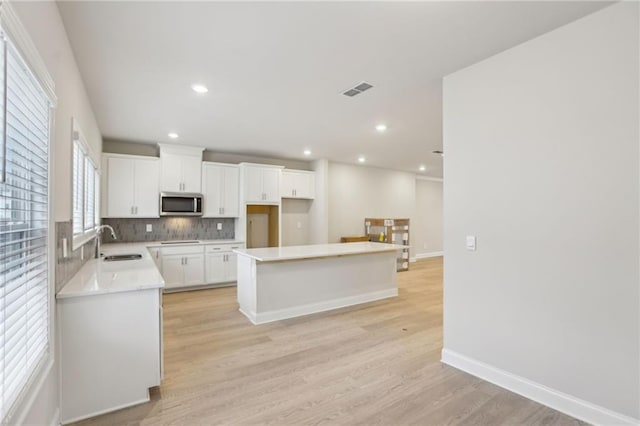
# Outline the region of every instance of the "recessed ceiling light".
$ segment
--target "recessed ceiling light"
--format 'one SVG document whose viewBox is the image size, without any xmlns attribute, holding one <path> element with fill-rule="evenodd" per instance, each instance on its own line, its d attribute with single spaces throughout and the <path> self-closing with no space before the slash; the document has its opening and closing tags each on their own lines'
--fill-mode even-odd
<svg viewBox="0 0 640 426">
<path fill-rule="evenodd" d="M 196 93 L 203 94 L 208 92 L 208 88 L 206 86 L 199 84 L 193 84 L 191 87 Z"/>
<path fill-rule="evenodd" d="M 312 151 L 311 153 L 311 150 L 307 149 L 306 148 L 303 152 L 304 155 L 307 156 L 311 155 Z"/>
<path fill-rule="evenodd" d="M 424 171 L 426 170 L 426 166 L 422 165 L 419 167 L 419 171 Z"/>
<path fill-rule="evenodd" d="M 180 136 L 178 134 L 174 132 L 170 132 L 169 134 L 168 132 L 168 137 L 172 139 L 176 139 Z"/>
<path fill-rule="evenodd" d="M 383 132 L 387 130 L 387 126 L 384 124 L 380 124 L 376 125 L 375 129 L 380 132 Z"/>
<path fill-rule="evenodd" d="M 358 162 L 363 163 L 367 160 L 366 159 L 364 156 L 360 156 L 358 159 Z"/>
</svg>

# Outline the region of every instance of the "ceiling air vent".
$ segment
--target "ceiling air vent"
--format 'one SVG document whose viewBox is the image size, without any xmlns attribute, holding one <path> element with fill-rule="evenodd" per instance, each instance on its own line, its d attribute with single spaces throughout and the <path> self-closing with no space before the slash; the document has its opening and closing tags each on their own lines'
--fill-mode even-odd
<svg viewBox="0 0 640 426">
<path fill-rule="evenodd" d="M 353 97 L 360 94 L 365 91 L 373 87 L 370 83 L 362 82 L 357 85 L 343 92 L 343 95 L 351 97 Z"/>
</svg>

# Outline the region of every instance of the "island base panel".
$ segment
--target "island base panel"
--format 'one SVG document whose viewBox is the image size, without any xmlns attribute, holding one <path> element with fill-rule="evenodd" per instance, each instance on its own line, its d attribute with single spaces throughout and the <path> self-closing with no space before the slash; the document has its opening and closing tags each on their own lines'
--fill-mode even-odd
<svg viewBox="0 0 640 426">
<path fill-rule="evenodd" d="M 396 265 L 395 252 L 383 252 L 359 255 L 327 257 L 277 262 L 260 262 L 246 256 L 239 256 L 238 273 L 238 299 L 241 312 L 255 324 L 259 324 L 311 314 L 397 296 Z"/>
</svg>

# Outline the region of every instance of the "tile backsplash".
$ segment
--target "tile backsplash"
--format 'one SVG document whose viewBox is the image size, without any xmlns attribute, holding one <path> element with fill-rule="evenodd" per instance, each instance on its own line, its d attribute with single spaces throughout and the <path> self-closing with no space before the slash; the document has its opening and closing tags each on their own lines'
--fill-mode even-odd
<svg viewBox="0 0 640 426">
<path fill-rule="evenodd" d="M 83 247 L 73 251 L 71 250 L 72 244 L 72 225 L 71 221 L 55 222 L 56 253 L 55 274 L 55 288 L 57 293 L 78 271 L 87 261 L 93 257 L 95 249 L 95 240 L 88 241 Z M 65 259 L 63 256 L 63 248 L 62 239 L 67 238 L 68 250 L 68 255 Z"/>
<path fill-rule="evenodd" d="M 153 219 L 132 219 L 126 218 L 112 219 L 106 218 L 102 219 L 102 224 L 113 226 L 118 241 L 113 240 L 109 232 L 103 232 L 102 243 L 119 242 L 134 242 L 180 240 L 202 240 L 233 239 L 235 235 L 234 218 L 209 218 L 187 217 L 164 217 Z M 151 232 L 145 231 L 148 223 L 152 228 Z M 222 230 L 217 230 L 217 223 L 222 223 Z"/>
</svg>

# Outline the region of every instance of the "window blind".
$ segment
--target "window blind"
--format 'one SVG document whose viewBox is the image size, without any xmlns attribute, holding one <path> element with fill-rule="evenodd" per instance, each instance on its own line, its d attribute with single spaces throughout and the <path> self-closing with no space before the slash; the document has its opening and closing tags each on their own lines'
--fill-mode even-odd
<svg viewBox="0 0 640 426">
<path fill-rule="evenodd" d="M 4 419 L 10 408 L 20 395 L 48 349 L 49 341 L 49 314 L 48 227 L 49 222 L 48 193 L 49 124 L 50 104 L 49 99 L 12 44 L 3 34 L 0 72 L 3 92 L 0 98 L 3 124 L 0 146 L 3 154 L 0 187 L 0 419 Z"/>
<path fill-rule="evenodd" d="M 94 230 L 99 223 L 98 195 L 99 177 L 97 168 L 88 153 L 87 145 L 80 131 L 74 128 L 73 157 L 73 229 L 74 239 L 81 236 L 81 243 L 85 243 L 87 237 L 92 237 L 92 235 L 87 233 Z"/>
<path fill-rule="evenodd" d="M 73 234 L 75 235 L 83 233 L 84 229 L 83 211 L 84 209 L 84 162 L 85 154 L 77 139 L 73 144 L 73 216 L 72 220 L 73 224 Z"/>
</svg>

